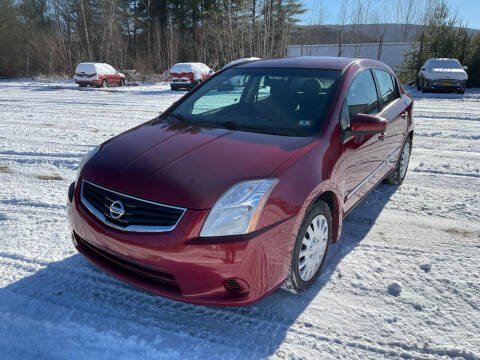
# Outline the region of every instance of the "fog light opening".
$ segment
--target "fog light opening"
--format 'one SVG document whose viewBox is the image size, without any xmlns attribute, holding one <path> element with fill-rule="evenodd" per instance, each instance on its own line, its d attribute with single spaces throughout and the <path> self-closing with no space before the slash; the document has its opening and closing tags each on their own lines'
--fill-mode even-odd
<svg viewBox="0 0 480 360">
<path fill-rule="evenodd" d="M 238 295 L 242 295 L 248 293 L 248 284 L 244 281 L 240 279 L 229 279 L 224 282 L 224 286 L 226 290 L 234 294 Z"/>
</svg>

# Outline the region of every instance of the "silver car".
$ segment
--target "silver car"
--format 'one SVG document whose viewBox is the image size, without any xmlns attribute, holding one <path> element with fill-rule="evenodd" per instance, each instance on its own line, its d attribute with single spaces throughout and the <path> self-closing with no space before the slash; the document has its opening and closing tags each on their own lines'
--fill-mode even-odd
<svg viewBox="0 0 480 360">
<path fill-rule="evenodd" d="M 417 89 L 426 92 L 436 90 L 456 91 L 462 94 L 465 92 L 468 76 L 466 72 L 467 68 L 466 66 L 462 66 L 457 59 L 441 58 L 429 58 L 424 64 L 419 71 L 417 79 Z"/>
</svg>

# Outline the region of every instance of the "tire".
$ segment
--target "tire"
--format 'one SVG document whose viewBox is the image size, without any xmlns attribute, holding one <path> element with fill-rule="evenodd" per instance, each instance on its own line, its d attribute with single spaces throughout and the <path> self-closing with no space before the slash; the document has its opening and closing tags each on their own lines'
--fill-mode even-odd
<svg viewBox="0 0 480 360">
<path fill-rule="evenodd" d="M 172 91 L 177 91 L 178 89 L 176 86 L 172 85 L 170 85 Z"/>
<path fill-rule="evenodd" d="M 465 93 L 465 89 L 461 88 L 462 89 L 459 89 L 458 93 L 460 94 L 464 94 Z"/>
<path fill-rule="evenodd" d="M 125 83 L 125 79 L 121 79 L 119 83 L 119 86 L 122 86 L 120 87 L 125 86 L 126 82 Z"/>
<path fill-rule="evenodd" d="M 402 184 L 407 172 L 412 146 L 412 141 L 409 135 L 407 138 L 401 152 L 401 154 L 397 162 L 395 169 L 385 178 L 385 182 L 389 184 L 396 185 L 400 185 Z"/>
<path fill-rule="evenodd" d="M 287 277 L 282 286 L 282 289 L 295 294 L 306 290 L 314 284 L 320 274 L 328 254 L 328 250 L 332 237 L 332 220 L 329 206 L 324 201 L 319 201 L 309 210 L 308 210 L 300 227 L 293 250 L 291 262 Z M 310 242 L 313 236 L 314 242 Z"/>
<path fill-rule="evenodd" d="M 102 82 L 102 83 L 101 87 L 104 88 L 108 88 L 108 83 L 106 79 L 105 78 Z"/>
<path fill-rule="evenodd" d="M 189 88 L 190 90 L 195 88 L 202 82 L 199 80 L 195 81 L 189 86 Z"/>
<path fill-rule="evenodd" d="M 425 86 L 425 82 L 426 81 L 422 80 L 421 89 L 422 93 L 427 93 L 428 91 L 428 90 Z"/>
<path fill-rule="evenodd" d="M 419 79 L 417 77 L 416 83 L 416 87 L 418 91 L 421 91 L 422 89 L 421 84 Z"/>
<path fill-rule="evenodd" d="M 80 85 L 78 86 L 82 88 L 88 86 L 85 84 L 79 84 Z"/>
</svg>

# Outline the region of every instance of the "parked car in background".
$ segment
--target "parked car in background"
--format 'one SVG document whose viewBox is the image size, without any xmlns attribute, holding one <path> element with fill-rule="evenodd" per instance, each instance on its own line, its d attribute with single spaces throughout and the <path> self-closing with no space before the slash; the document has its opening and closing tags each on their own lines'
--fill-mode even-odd
<svg viewBox="0 0 480 360">
<path fill-rule="evenodd" d="M 91 86 L 102 87 L 117 86 L 121 86 L 125 85 L 125 75 L 114 69 L 111 65 L 104 63 L 88 63 L 87 62 L 78 64 L 75 70 L 74 80 L 80 87 Z"/>
<path fill-rule="evenodd" d="M 259 61 L 239 65 L 220 72 L 175 103 L 157 118 L 113 138 L 91 151 L 81 163 L 77 179 L 69 188 L 67 209 L 75 248 L 90 261 L 113 276 L 147 291 L 181 301 L 207 305 L 240 306 L 251 304 L 280 287 L 294 293 L 307 289 L 315 282 L 321 272 L 330 244 L 340 238 L 343 219 L 381 181 L 400 186 L 407 172 L 413 137 L 413 98 L 405 93 L 392 70 L 380 61 L 330 57 L 302 57 Z M 226 81 L 237 84 L 234 88 L 218 90 Z"/>
<path fill-rule="evenodd" d="M 468 76 L 466 72 L 467 68 L 466 66 L 462 66 L 457 59 L 439 58 L 429 58 L 424 64 L 419 71 L 417 79 L 417 89 L 426 92 L 434 90 L 456 91 L 462 94 L 465 92 Z"/>
<path fill-rule="evenodd" d="M 225 69 L 230 67 L 236 65 L 248 62 L 256 61 L 261 59 L 257 57 L 250 57 L 248 58 L 243 58 L 232 61 L 226 64 L 221 68 L 224 69 Z"/>
<path fill-rule="evenodd" d="M 196 86 L 209 77 L 215 72 L 206 65 L 202 63 L 176 63 L 170 70 L 169 76 L 170 84 L 171 89 L 173 90 L 186 89 L 184 88 L 190 89 Z"/>
</svg>

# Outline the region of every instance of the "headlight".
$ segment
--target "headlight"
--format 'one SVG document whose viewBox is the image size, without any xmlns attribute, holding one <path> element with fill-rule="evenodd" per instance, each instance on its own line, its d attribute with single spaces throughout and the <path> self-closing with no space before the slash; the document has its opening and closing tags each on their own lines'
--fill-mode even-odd
<svg viewBox="0 0 480 360">
<path fill-rule="evenodd" d="M 81 172 L 86 163 L 100 150 L 100 146 L 96 146 L 95 148 L 90 151 L 85 155 L 81 161 L 75 178 L 75 182 L 77 182 Z"/>
<path fill-rule="evenodd" d="M 200 234 L 201 237 L 216 236 L 235 235 L 248 233 L 255 230 L 258 221 L 262 210 L 272 190 L 279 181 L 276 179 L 262 179 L 242 182 L 237 184 L 232 187 L 218 199 L 214 206 L 211 210 L 204 224 Z"/>
</svg>

